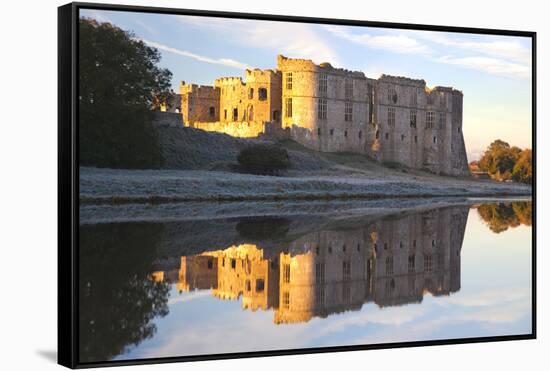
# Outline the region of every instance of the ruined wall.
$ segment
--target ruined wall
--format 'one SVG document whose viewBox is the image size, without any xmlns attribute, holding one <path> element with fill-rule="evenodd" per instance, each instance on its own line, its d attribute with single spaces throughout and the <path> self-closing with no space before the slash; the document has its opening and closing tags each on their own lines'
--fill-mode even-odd
<svg viewBox="0 0 550 371">
<path fill-rule="evenodd" d="M 462 128 L 463 118 L 463 94 L 459 91 L 454 90 L 451 96 L 452 107 L 451 116 L 452 136 L 451 134 L 450 175 L 459 176 L 469 176 L 470 174 Z"/>
<path fill-rule="evenodd" d="M 236 137 L 249 138 L 254 138 L 264 133 L 266 129 L 266 124 L 262 121 L 240 121 L 236 122 L 230 121 L 218 121 L 216 122 L 194 122 L 189 126 L 202 130 L 223 133 Z"/>
<path fill-rule="evenodd" d="M 187 126 L 195 122 L 216 121 L 220 121 L 220 114 L 219 110 L 220 104 L 220 91 L 216 87 L 208 86 L 201 86 L 193 84 L 186 84 L 183 80 L 180 85 L 181 105 L 181 111 L 183 115 L 183 120 Z"/>
<path fill-rule="evenodd" d="M 290 59 L 278 55 L 278 68 L 282 73 L 282 84 L 283 128 L 289 128 L 291 137 L 309 148 L 329 152 L 347 151 L 354 152 L 364 152 L 366 148 L 369 112 L 367 88 L 367 80 L 363 73 L 334 68 L 328 63 L 317 65 L 310 60 L 298 59 Z"/>
<path fill-rule="evenodd" d="M 398 163 L 415 168 L 420 168 L 421 164 L 425 138 L 423 130 L 424 126 L 426 98 L 425 93 L 425 81 L 393 76 L 383 75 L 377 80 L 376 91 L 376 117 L 379 145 L 377 149 L 372 151 L 371 156 L 382 162 L 391 163 Z"/>
<path fill-rule="evenodd" d="M 375 242 L 376 260 L 373 299 L 380 306 L 400 305 L 406 303 L 422 301 L 423 295 L 428 292 L 435 296 L 440 295 L 447 295 L 460 289 L 460 251 L 467 219 L 468 208 L 452 208 L 438 209 L 382 223 L 378 222 L 375 228 Z"/>
</svg>

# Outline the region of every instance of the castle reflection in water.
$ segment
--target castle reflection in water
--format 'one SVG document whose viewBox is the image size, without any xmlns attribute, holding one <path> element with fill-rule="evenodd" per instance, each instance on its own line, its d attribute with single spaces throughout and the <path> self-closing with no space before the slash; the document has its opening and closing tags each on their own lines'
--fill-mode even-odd
<svg viewBox="0 0 550 371">
<path fill-rule="evenodd" d="M 427 292 L 435 296 L 448 295 L 460 289 L 460 253 L 469 209 L 460 207 L 437 209 L 396 218 L 378 220 L 365 226 L 331 229 L 311 233 L 289 243 L 284 252 L 260 248 L 254 244 L 241 244 L 221 250 L 205 252 L 197 255 L 182 256 L 180 267 L 170 270 L 153 272 L 153 280 L 175 283 L 180 293 L 198 290 L 211 290 L 214 297 L 225 300 L 237 300 L 242 297 L 242 308 L 250 311 L 274 309 L 274 324 L 306 322 L 315 317 L 326 317 L 331 314 L 360 309 L 364 303 L 373 302 L 382 307 L 421 302 Z"/>
</svg>

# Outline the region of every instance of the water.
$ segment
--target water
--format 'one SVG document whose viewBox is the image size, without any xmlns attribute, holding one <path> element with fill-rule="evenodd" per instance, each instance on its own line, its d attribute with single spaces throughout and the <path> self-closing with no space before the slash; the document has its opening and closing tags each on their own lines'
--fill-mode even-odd
<svg viewBox="0 0 550 371">
<path fill-rule="evenodd" d="M 304 215 L 160 222 L 129 222 L 80 225 L 80 356 L 82 362 L 287 349 L 524 334 L 531 334 L 531 202 L 501 202 L 434 208 L 423 206 L 422 211 L 396 210 L 389 215 Z"/>
</svg>

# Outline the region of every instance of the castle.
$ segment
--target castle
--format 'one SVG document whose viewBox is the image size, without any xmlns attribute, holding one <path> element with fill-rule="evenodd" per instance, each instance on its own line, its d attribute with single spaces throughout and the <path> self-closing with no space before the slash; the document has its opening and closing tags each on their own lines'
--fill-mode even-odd
<svg viewBox="0 0 550 371">
<path fill-rule="evenodd" d="M 359 225 L 341 230 L 333 229 L 311 232 L 289 243 L 283 251 L 271 248 L 262 249 L 255 244 L 245 243 L 222 249 L 189 256 L 182 256 L 178 266 L 152 273 L 151 279 L 173 283 L 180 292 L 199 290 L 211 290 L 212 295 L 221 300 L 241 300 L 242 308 L 246 310 L 274 310 L 273 322 L 278 324 L 306 322 L 315 317 L 326 317 L 335 313 L 361 309 L 364 303 L 373 302 L 382 307 L 420 303 L 427 292 L 435 296 L 452 294 L 460 289 L 460 255 L 468 214 L 468 207 L 463 206 L 430 210 L 416 214 L 383 219 L 363 225 Z"/>
<path fill-rule="evenodd" d="M 311 149 L 324 152 L 351 152 L 363 154 L 382 163 L 397 163 L 411 168 L 427 170 L 433 173 L 460 176 L 469 175 L 468 164 L 462 130 L 462 92 L 449 87 L 428 88 L 424 80 L 383 75 L 376 79 L 368 78 L 361 72 L 332 67 L 328 62 L 317 65 L 310 60 L 288 58 L 278 55 L 276 70 L 246 69 L 244 81 L 239 77 L 227 77 L 216 79 L 213 86 L 200 86 L 181 82 L 180 93 L 163 105 L 162 110 L 180 113 L 184 125 L 208 131 L 222 132 L 236 137 L 256 137 L 262 135 L 276 135 L 290 138 Z"/>
</svg>

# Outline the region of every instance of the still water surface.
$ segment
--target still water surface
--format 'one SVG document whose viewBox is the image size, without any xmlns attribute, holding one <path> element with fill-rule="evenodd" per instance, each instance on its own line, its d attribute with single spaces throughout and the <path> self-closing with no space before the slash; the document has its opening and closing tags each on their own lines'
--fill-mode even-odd
<svg viewBox="0 0 550 371">
<path fill-rule="evenodd" d="M 80 225 L 80 356 L 82 362 L 286 349 L 523 334 L 531 333 L 531 206 L 531 202 L 501 202 L 400 212 L 385 216 L 321 217 L 311 215 L 153 223 L 138 222 Z"/>
</svg>

